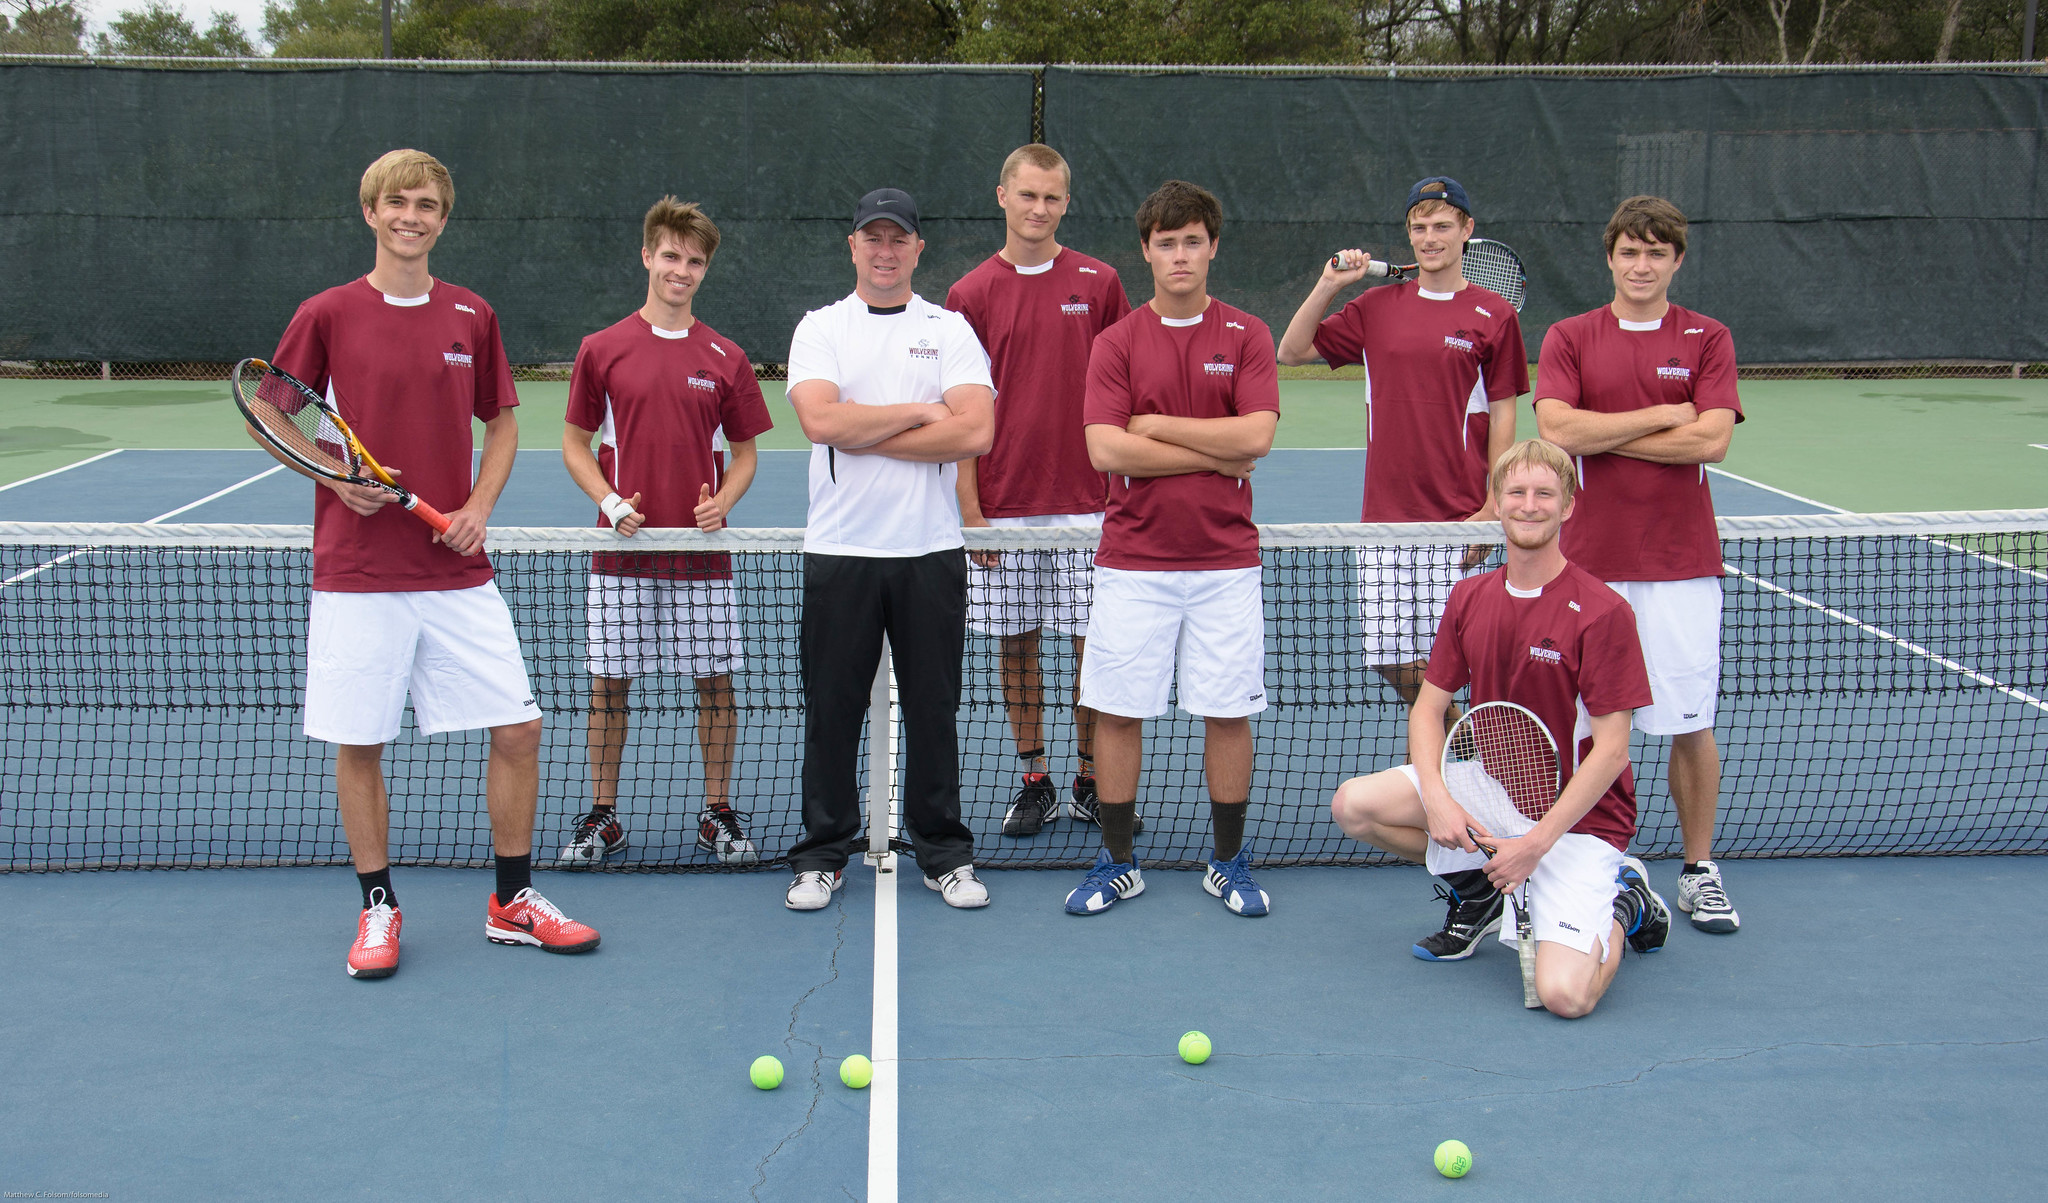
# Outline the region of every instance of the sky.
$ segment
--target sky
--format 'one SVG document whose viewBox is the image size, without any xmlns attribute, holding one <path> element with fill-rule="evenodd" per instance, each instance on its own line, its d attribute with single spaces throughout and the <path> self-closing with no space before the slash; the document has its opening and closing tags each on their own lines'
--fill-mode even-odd
<svg viewBox="0 0 2048 1203">
<path fill-rule="evenodd" d="M 243 31 L 253 42 L 260 43 L 263 16 L 264 0 L 166 0 L 170 7 L 184 12 L 195 28 L 202 31 L 211 25 L 214 11 L 228 12 L 238 17 Z M 147 0 L 91 0 L 88 16 L 88 41 L 94 33 L 104 32 L 110 22 L 125 10 L 143 8 Z"/>
</svg>

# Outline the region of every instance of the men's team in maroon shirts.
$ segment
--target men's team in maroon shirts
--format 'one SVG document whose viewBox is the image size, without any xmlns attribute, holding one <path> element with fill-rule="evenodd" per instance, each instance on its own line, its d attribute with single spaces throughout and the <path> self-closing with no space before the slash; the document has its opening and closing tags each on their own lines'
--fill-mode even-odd
<svg viewBox="0 0 2048 1203">
<path fill-rule="evenodd" d="M 1099 526 L 1106 501 L 1106 478 L 1089 463 L 1081 413 L 1090 350 L 1097 335 L 1131 311 L 1116 270 L 1057 242 L 1057 230 L 1070 198 L 1070 170 L 1052 147 L 1032 143 L 1011 153 L 1000 171 L 997 198 L 1006 219 L 1006 244 L 952 287 L 945 306 L 965 316 L 989 355 L 996 391 L 994 444 L 987 455 L 960 462 L 957 486 L 964 527 Z M 1023 778 L 1001 827 L 1006 836 L 1031 836 L 1059 816 L 1059 790 L 1051 778 L 1043 718 L 1040 634 L 1046 627 L 1073 638 L 1077 662 L 1083 655 L 1093 587 L 1088 552 L 974 552 L 970 557 L 969 626 L 1000 641 L 1005 703 Z M 1097 819 L 1092 711 L 1075 707 L 1076 764 L 1069 813 L 1086 822 Z"/>
<path fill-rule="evenodd" d="M 382 978 L 397 971 L 402 920 L 389 873 L 389 802 L 381 764 L 383 745 L 399 735 L 408 693 L 422 734 L 489 728 L 492 748 L 487 779 L 498 889 L 487 902 L 486 935 L 493 943 L 534 945 L 553 952 L 583 952 L 598 946 L 598 932 L 565 916 L 531 887 L 531 847 L 542 723 L 513 626 L 484 555 L 485 523 L 509 474 L 517 445 L 516 396 L 493 312 L 474 293 L 432 279 L 427 259 L 453 208 L 453 184 L 444 166 L 424 152 L 396 149 L 369 165 L 358 191 L 363 213 L 376 238 L 376 263 L 369 276 L 313 297 L 295 314 L 272 361 L 330 397 L 363 440 L 417 493 L 449 514 L 450 527 L 438 536 L 381 490 L 326 480 L 316 494 L 314 586 L 309 609 L 305 733 L 335 744 L 337 798 L 362 893 L 362 910 L 346 966 L 351 977 Z M 487 426 L 481 465 L 471 477 L 471 420 Z"/>
<path fill-rule="evenodd" d="M 1681 211 L 1660 197 L 1638 196 L 1620 204 L 1604 232 L 1615 297 L 1610 304 L 1551 326 L 1540 357 L 1536 411 L 1543 435 L 1577 457 L 1584 495 L 1563 535 L 1566 554 L 1629 599 L 1637 620 L 1656 703 L 1635 713 L 1636 729 L 1672 739 L 1668 775 L 1686 849 L 1677 902 L 1699 930 L 1720 934 L 1736 932 L 1740 922 L 1711 854 L 1719 784 L 1719 757 L 1713 734 L 1719 679 L 1722 564 L 1705 464 L 1723 459 L 1741 414 L 1732 339 L 1725 325 L 1668 301 L 1669 287 L 1684 258 L 1688 225 Z"/>
<path fill-rule="evenodd" d="M 564 459 L 572 477 L 599 506 L 598 522 L 628 540 L 644 527 L 718 530 L 755 477 L 755 439 L 773 426 L 751 364 L 743 351 L 693 315 L 693 300 L 719 243 L 719 231 L 698 206 L 665 196 L 644 215 L 641 255 L 649 286 L 642 310 L 584 340 L 574 366 L 564 430 Z M 698 693 L 697 738 L 706 781 L 696 843 L 728 865 L 754 863 L 760 858 L 729 798 L 737 722 L 730 674 L 743 664 L 743 643 L 729 556 L 722 554 L 653 554 L 628 550 L 593 555 L 587 603 L 587 649 L 592 688 L 588 733 L 593 793 L 591 809 L 577 821 L 560 860 L 569 865 L 594 865 L 626 848 L 627 834 L 615 808 L 634 678 L 651 672 L 692 676 Z M 729 445 L 735 458 L 728 472 L 724 448 Z"/>
<path fill-rule="evenodd" d="M 1234 913 L 1253 917 L 1269 913 L 1270 897 L 1253 880 L 1243 836 L 1254 754 L 1249 716 L 1265 708 L 1263 607 L 1259 548 L 1247 478 L 1271 447 L 1278 416 L 1278 381 L 1270 332 L 1258 318 L 1208 296 L 1207 277 L 1219 244 L 1223 213 L 1213 196 L 1194 184 L 1169 180 L 1142 203 L 1136 216 L 1143 255 L 1153 275 L 1154 298 L 1097 338 L 1091 359 L 1084 416 L 1091 461 L 1111 476 L 1079 702 L 1097 711 L 1099 821 L 1105 845 L 1082 883 L 1066 899 L 1068 914 L 1095 915 L 1145 889 L 1132 840 L 1144 720 L 1164 712 L 1177 670 L 1181 708 L 1204 718 L 1204 760 L 1215 848 L 1202 884 Z"/>
<path fill-rule="evenodd" d="M 1416 945 L 1416 956 L 1431 960 L 1464 959 L 1487 931 L 1501 925 L 1505 893 L 1528 880 L 1539 997 L 1547 1008 L 1566 1018 L 1587 1015 L 1603 995 L 1619 966 L 1618 938 L 1641 953 L 1659 949 L 1669 928 L 1668 910 L 1647 884 L 1641 862 L 1625 854 L 1636 827 L 1633 781 L 1628 759 L 1629 713 L 1652 699 L 1630 607 L 1599 580 L 1567 561 L 1558 547 L 1558 531 L 1571 509 L 1575 474 L 1568 456 L 1551 444 L 1533 441 L 1515 446 L 1494 468 L 1492 486 L 1509 546 L 1505 567 L 1459 582 L 1445 608 L 1410 724 L 1408 764 L 1343 783 L 1332 800 L 1333 817 L 1347 834 L 1426 865 L 1450 885 L 1462 910 L 1450 932 L 1459 942 L 1439 945 L 1443 931 Z M 1553 810 L 1525 836 L 1505 839 L 1474 822 L 1447 791 L 1441 768 L 1451 698 L 1469 684 L 1472 704 L 1507 700 L 1533 711 L 1560 752 L 1560 795 Z M 1491 837 L 1492 855 L 1479 847 L 1467 825 Z"/>
<path fill-rule="evenodd" d="M 1368 522 L 1455 522 L 1492 519 L 1486 474 L 1515 438 L 1515 398 L 1528 390 L 1527 360 L 1516 311 L 1503 297 L 1463 279 L 1463 248 L 1475 230 L 1470 199 L 1458 181 L 1444 177 L 1424 177 L 1409 190 L 1404 221 L 1419 276 L 1415 280 L 1367 289 L 1332 316 L 1323 316 L 1340 290 L 1365 279 L 1372 257 L 1357 249 L 1343 251 L 1329 261 L 1279 344 L 1280 362 L 1294 364 L 1322 359 L 1332 368 L 1361 363 L 1366 370 L 1366 460 L 1362 520 Z M 1365 547 L 1358 558 L 1362 648 L 1365 660 L 1412 705 L 1442 608 L 1457 581 L 1485 560 L 1484 546 Z"/>
</svg>

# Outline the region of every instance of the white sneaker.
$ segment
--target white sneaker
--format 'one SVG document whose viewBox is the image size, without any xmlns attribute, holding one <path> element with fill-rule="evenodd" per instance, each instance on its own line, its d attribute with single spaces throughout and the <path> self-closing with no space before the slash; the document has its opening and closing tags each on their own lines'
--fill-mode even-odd
<svg viewBox="0 0 2048 1203">
<path fill-rule="evenodd" d="M 936 879 L 926 876 L 923 881 L 927 888 L 941 893 L 944 900 L 949 906 L 964 909 L 980 908 L 989 904 L 988 888 L 976 877 L 972 864 L 961 866 Z"/>
<path fill-rule="evenodd" d="M 844 885 L 843 871 L 836 870 L 829 873 L 821 871 L 799 871 L 786 891 L 785 902 L 788 909 L 802 911 L 818 910 L 828 906 L 832 894 Z"/>
<path fill-rule="evenodd" d="M 1739 930 L 1739 916 L 1726 894 L 1718 866 L 1712 860 L 1699 862 L 1702 872 L 1680 874 L 1677 904 L 1679 911 L 1689 914 L 1692 925 L 1699 930 L 1715 934 L 1731 934 Z"/>
</svg>

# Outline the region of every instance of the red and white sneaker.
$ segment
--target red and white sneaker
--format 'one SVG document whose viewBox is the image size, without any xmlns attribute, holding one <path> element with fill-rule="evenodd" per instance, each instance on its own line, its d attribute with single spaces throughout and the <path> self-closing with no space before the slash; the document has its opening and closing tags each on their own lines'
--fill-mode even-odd
<svg viewBox="0 0 2048 1203">
<path fill-rule="evenodd" d="M 595 929 L 570 919 L 534 889 L 528 887 L 520 891 L 508 905 L 500 906 L 494 893 L 490 898 L 487 912 L 486 935 L 490 942 L 511 945 L 531 945 L 554 953 L 582 953 L 598 947 L 601 937 Z"/>
<path fill-rule="evenodd" d="M 347 964 L 348 976 L 360 978 L 381 978 L 393 975 L 398 967 L 400 950 L 401 913 L 390 905 L 381 903 L 360 913 L 358 934 L 350 949 Z"/>
</svg>

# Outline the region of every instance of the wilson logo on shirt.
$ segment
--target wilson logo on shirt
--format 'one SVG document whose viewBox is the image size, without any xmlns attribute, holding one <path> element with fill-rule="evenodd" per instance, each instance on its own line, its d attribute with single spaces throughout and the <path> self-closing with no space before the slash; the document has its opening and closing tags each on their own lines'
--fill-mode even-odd
<svg viewBox="0 0 2048 1203">
<path fill-rule="evenodd" d="M 1681 361 L 1675 357 L 1668 360 L 1666 366 L 1657 367 L 1657 374 L 1660 379 L 1677 380 L 1689 380 L 1691 376 L 1691 369 L 1681 365 Z"/>
<path fill-rule="evenodd" d="M 445 364 L 458 366 L 473 366 L 473 355 L 469 353 L 464 345 L 459 341 L 452 344 L 450 350 L 443 352 Z"/>
<path fill-rule="evenodd" d="M 1704 334 L 1704 328 L 1688 328 L 1683 331 L 1684 335 Z"/>
<path fill-rule="evenodd" d="M 473 315 L 477 314 L 475 309 L 462 303 L 457 302 L 453 304 L 453 308 Z"/>
<path fill-rule="evenodd" d="M 1493 316 L 1490 311 L 1482 306 L 1474 305 L 1474 311 L 1482 316 L 1490 318 Z"/>
<path fill-rule="evenodd" d="M 914 347 L 909 348 L 909 354 L 914 358 L 925 359 L 936 361 L 940 358 L 939 350 L 931 346 L 927 340 L 919 340 L 918 344 Z"/>
<path fill-rule="evenodd" d="M 1452 334 L 1444 336 L 1444 345 L 1453 349 L 1469 353 L 1474 351 L 1475 345 L 1469 336 L 1469 331 L 1461 329 Z"/>
<path fill-rule="evenodd" d="M 1086 315 L 1092 311 L 1090 304 L 1076 294 L 1070 296 L 1069 301 L 1060 305 L 1062 314 L 1071 316 Z"/>
<path fill-rule="evenodd" d="M 1082 266 L 1077 268 L 1077 272 L 1088 274 L 1099 274 L 1098 270 Z"/>
<path fill-rule="evenodd" d="M 1562 653 L 1556 649 L 1554 640 L 1546 637 L 1539 641 L 1539 645 L 1532 645 L 1529 649 L 1530 657 L 1536 661 L 1553 664 L 1561 664 L 1563 659 Z"/>
<path fill-rule="evenodd" d="M 1213 356 L 1211 361 L 1203 365 L 1205 374 L 1216 375 L 1234 376 L 1235 365 L 1224 361 L 1225 356 L 1219 352 Z"/>
<path fill-rule="evenodd" d="M 696 374 L 686 379 L 689 387 L 696 389 L 715 392 L 718 384 L 709 369 L 699 369 Z"/>
</svg>

